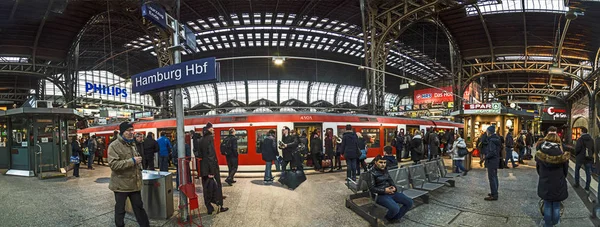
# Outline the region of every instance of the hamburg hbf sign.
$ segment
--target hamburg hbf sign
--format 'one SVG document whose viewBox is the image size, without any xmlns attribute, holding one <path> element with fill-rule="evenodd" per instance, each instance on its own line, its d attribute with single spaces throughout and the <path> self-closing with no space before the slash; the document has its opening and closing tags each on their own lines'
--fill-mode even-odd
<svg viewBox="0 0 600 227">
<path fill-rule="evenodd" d="M 211 58 L 207 58 L 189 61 L 177 64 L 151 70 L 132 76 L 132 92 L 145 94 L 151 92 L 155 92 L 167 90 L 175 88 L 175 86 L 180 85 L 190 86 L 204 83 L 217 82 L 216 58 L 212 57 Z"/>
</svg>

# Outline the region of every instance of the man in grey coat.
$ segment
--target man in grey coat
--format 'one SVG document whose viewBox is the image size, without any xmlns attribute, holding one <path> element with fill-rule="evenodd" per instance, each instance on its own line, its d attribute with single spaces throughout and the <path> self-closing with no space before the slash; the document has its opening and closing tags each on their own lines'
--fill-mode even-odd
<svg viewBox="0 0 600 227">
<path fill-rule="evenodd" d="M 439 155 L 439 151 L 440 141 L 438 137 L 438 134 L 434 131 L 436 130 L 432 130 L 432 132 L 428 134 L 428 138 L 429 152 L 429 161 L 438 157 Z"/>
</svg>

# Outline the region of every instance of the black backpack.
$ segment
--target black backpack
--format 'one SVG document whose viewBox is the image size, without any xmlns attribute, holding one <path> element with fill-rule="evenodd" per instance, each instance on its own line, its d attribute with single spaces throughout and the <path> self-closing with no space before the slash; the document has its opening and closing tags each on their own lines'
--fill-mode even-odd
<svg viewBox="0 0 600 227">
<path fill-rule="evenodd" d="M 231 137 L 229 136 L 225 138 L 220 145 L 220 153 L 223 155 L 227 156 L 230 152 L 232 148 L 231 141 Z"/>
</svg>

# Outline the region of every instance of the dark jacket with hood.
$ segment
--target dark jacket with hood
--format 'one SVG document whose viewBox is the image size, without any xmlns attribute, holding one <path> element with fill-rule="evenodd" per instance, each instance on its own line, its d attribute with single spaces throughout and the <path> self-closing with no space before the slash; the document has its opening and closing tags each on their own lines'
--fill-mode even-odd
<svg viewBox="0 0 600 227">
<path fill-rule="evenodd" d="M 570 156 L 569 152 L 563 152 L 560 147 L 561 145 L 557 143 L 547 142 L 543 142 L 541 146 L 541 150 L 537 152 L 535 156 L 536 162 L 536 169 L 539 176 L 538 187 L 537 191 L 539 197 L 545 200 L 553 202 L 559 202 L 567 199 L 568 195 L 566 177 L 568 173 L 568 164 Z"/>
<path fill-rule="evenodd" d="M 283 156 L 283 160 L 286 161 L 291 161 L 293 158 L 293 154 L 297 148 L 298 146 L 299 140 L 297 136 L 290 133 L 282 138 L 282 142 L 285 144 L 287 144 L 287 147 L 282 149 Z"/>
<path fill-rule="evenodd" d="M 424 147 L 422 138 L 420 134 L 416 134 L 412 139 L 410 145 L 411 159 L 414 161 L 420 161 L 422 158 L 423 160 L 424 151 Z"/>
<path fill-rule="evenodd" d="M 358 149 L 359 147 L 358 142 L 358 138 L 356 134 L 356 133 L 349 131 L 351 132 L 344 132 L 340 150 L 340 151 L 344 156 L 345 159 L 355 159 L 359 158 L 360 151 Z"/>
<path fill-rule="evenodd" d="M 439 155 L 440 139 L 439 141 L 438 134 L 436 133 L 430 133 L 429 136 L 428 141 L 429 151 L 431 155 L 431 156 L 438 155 Z"/>
<path fill-rule="evenodd" d="M 372 196 L 374 196 L 373 194 L 384 195 L 386 194 L 384 189 L 390 186 L 394 186 L 395 188 L 395 184 L 389 173 L 387 169 L 381 170 L 377 167 L 373 167 L 369 172 L 369 178 L 368 180 L 369 190 L 372 194 Z"/>
<path fill-rule="evenodd" d="M 200 150 L 199 151 L 200 158 L 202 158 L 200 165 L 200 173 L 203 178 L 209 175 L 216 175 L 220 173 L 219 168 L 218 161 L 215 150 L 214 143 L 214 135 L 208 130 L 204 131 L 204 135 L 200 141 L 199 146 Z"/>
<path fill-rule="evenodd" d="M 159 146 L 157 141 L 149 135 L 144 139 L 143 146 L 143 153 L 144 157 L 154 157 L 155 153 L 158 153 L 159 151 Z"/>
<path fill-rule="evenodd" d="M 586 164 L 586 163 L 590 163 L 594 160 L 586 159 L 586 156 L 588 156 L 588 154 L 586 154 L 586 148 L 588 149 L 590 154 L 593 154 L 594 148 L 594 142 L 592 138 L 588 133 L 584 134 L 577 140 L 575 150 L 576 162 Z"/>
<path fill-rule="evenodd" d="M 270 162 L 277 159 L 275 158 L 280 155 L 278 151 L 277 146 L 275 139 L 272 135 L 268 135 L 263 141 L 261 145 L 262 160 L 269 162 Z"/>
<path fill-rule="evenodd" d="M 501 152 L 501 144 L 500 139 L 498 135 L 494 133 L 490 136 L 487 137 L 485 141 L 483 141 L 483 153 L 485 156 L 486 168 L 498 168 L 499 166 L 499 159 Z"/>
</svg>

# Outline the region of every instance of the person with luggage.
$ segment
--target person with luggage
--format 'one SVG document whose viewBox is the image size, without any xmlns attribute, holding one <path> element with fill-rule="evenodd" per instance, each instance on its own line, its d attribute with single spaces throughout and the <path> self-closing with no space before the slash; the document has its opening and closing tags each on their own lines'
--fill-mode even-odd
<svg viewBox="0 0 600 227">
<path fill-rule="evenodd" d="M 380 155 L 377 155 L 373 161 L 375 167 L 370 170 L 370 175 L 368 179 L 368 183 L 369 191 L 374 198 L 376 193 L 377 195 L 376 203 L 387 208 L 388 210 L 385 218 L 391 223 L 396 223 L 410 210 L 413 205 L 413 200 L 397 190 L 394 181 L 388 173 L 387 164 L 387 160 Z"/>
<path fill-rule="evenodd" d="M 574 181 L 575 179 L 575 184 L 572 186 L 575 188 L 579 187 L 580 177 L 580 170 L 583 166 L 586 176 L 585 187 L 586 192 L 590 190 L 591 176 L 591 168 L 594 161 L 594 142 L 592 138 L 588 133 L 587 128 L 581 127 L 582 134 L 576 143 L 575 152 L 576 159 Z"/>
<path fill-rule="evenodd" d="M 225 182 L 231 186 L 235 183 L 234 177 L 237 171 L 238 167 L 238 139 L 235 135 L 236 131 L 234 128 L 230 128 L 228 132 L 229 132 L 228 136 L 224 139 L 220 146 L 221 154 L 225 155 L 227 163 L 228 169 L 228 176 L 225 181 Z"/>
<path fill-rule="evenodd" d="M 210 121 L 203 129 L 203 136 L 199 144 L 199 158 L 201 158 L 200 169 L 200 174 L 202 178 L 204 201 L 206 207 L 209 215 L 213 213 L 215 209 L 212 205 L 214 203 L 218 206 L 217 212 L 225 212 L 229 210 L 229 208 L 223 206 L 223 201 L 222 184 L 220 180 L 220 171 L 216 155 L 216 151 L 214 143 L 214 130 Z"/>
<path fill-rule="evenodd" d="M 279 148 L 282 149 L 283 157 L 282 163 L 281 166 L 281 171 L 282 176 L 284 175 L 288 165 L 289 164 L 291 170 L 295 162 L 294 154 L 298 145 L 299 142 L 297 137 L 296 136 L 291 134 L 290 129 L 286 126 L 284 126 L 283 131 L 283 137 L 280 144 Z"/>
<path fill-rule="evenodd" d="M 295 160 L 296 160 L 294 165 L 299 169 L 303 169 L 304 161 L 305 160 L 308 153 L 309 143 L 308 145 L 309 140 L 307 137 L 306 131 L 305 133 L 304 130 L 298 138 L 299 143 L 295 153 Z M 293 132 L 295 133 L 295 129 Z"/>
<path fill-rule="evenodd" d="M 566 178 L 568 174 L 570 154 L 569 152 L 564 152 L 562 146 L 560 137 L 556 133 L 555 131 L 549 131 L 541 145 L 541 149 L 537 152 L 535 157 L 536 163 L 536 169 L 539 176 L 537 192 L 539 197 L 543 200 L 543 215 L 544 217 L 541 224 L 546 227 L 554 226 L 560 224 L 560 210 L 561 202 L 567 199 L 568 197 L 567 183 Z"/>
<path fill-rule="evenodd" d="M 452 139 L 453 143 L 451 146 L 450 151 L 453 160 L 456 167 L 454 171 L 456 173 L 460 173 L 462 170 L 463 176 L 467 175 L 467 171 L 463 164 L 464 158 L 465 160 L 466 153 L 464 153 L 466 150 L 466 145 L 465 140 L 461 138 L 459 134 L 453 134 L 454 138 Z"/>
<path fill-rule="evenodd" d="M 265 165 L 264 184 L 272 184 L 274 179 L 272 173 L 271 167 L 273 162 L 277 162 L 277 158 L 279 154 L 276 143 L 275 134 L 275 130 L 269 130 L 267 137 L 263 139 L 262 143 L 260 147 L 261 149 L 261 153 L 263 161 L 265 161 Z"/>
<path fill-rule="evenodd" d="M 315 171 L 319 171 L 322 170 L 321 163 L 321 157 L 323 148 L 321 140 L 317 131 L 315 131 L 311 133 L 310 146 L 310 152 Z"/>
</svg>

